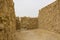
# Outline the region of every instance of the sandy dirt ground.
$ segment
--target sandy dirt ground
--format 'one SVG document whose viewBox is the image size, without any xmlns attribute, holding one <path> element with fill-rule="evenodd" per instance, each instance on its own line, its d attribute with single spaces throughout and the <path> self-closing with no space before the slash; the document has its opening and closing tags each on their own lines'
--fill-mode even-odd
<svg viewBox="0 0 60 40">
<path fill-rule="evenodd" d="M 15 34 L 16 40 L 60 40 L 60 34 L 55 33 L 50 31 L 39 29 L 35 29 L 33 30 L 24 30 L 18 31 L 15 33 L 16 35 Z"/>
</svg>

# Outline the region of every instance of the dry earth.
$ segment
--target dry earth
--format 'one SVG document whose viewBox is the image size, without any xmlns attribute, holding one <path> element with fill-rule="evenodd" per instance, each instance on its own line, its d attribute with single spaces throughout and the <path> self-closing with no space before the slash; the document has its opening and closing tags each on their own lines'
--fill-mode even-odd
<svg viewBox="0 0 60 40">
<path fill-rule="evenodd" d="M 14 34 L 16 34 L 16 40 L 60 40 L 60 34 L 59 34 L 45 30 L 39 29 L 35 29 L 33 30 L 24 30 L 18 31 Z"/>
</svg>

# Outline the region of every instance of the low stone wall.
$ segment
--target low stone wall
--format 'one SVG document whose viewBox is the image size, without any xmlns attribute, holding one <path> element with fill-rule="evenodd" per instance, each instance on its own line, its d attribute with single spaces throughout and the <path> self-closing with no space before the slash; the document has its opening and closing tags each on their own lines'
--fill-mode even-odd
<svg viewBox="0 0 60 40">
<path fill-rule="evenodd" d="M 38 18 L 34 18 L 26 17 L 22 17 L 21 20 L 21 28 L 28 29 L 33 29 L 38 28 Z"/>
<path fill-rule="evenodd" d="M 34 18 L 26 17 L 16 17 L 16 28 L 17 30 L 22 29 L 34 29 L 38 28 L 38 18 Z"/>
</svg>

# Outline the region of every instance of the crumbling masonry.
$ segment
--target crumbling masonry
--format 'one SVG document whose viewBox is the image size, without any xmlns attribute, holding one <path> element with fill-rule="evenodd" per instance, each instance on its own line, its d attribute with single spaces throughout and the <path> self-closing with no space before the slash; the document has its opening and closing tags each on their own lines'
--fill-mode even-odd
<svg viewBox="0 0 60 40">
<path fill-rule="evenodd" d="M 16 28 L 15 29 L 16 23 L 15 18 L 14 5 L 13 0 L 0 0 L 0 40 L 15 40 L 13 33 L 15 32 Z"/>
<path fill-rule="evenodd" d="M 52 31 L 59 33 L 60 33 L 60 0 L 56 0 L 55 2 L 45 7 L 39 11 L 38 21 L 39 23 L 39 27 L 42 29 L 44 29 Z"/>
<path fill-rule="evenodd" d="M 37 18 L 25 17 L 21 17 L 21 28 L 28 29 L 37 29 L 38 27 L 38 18 L 36 17 Z"/>
<path fill-rule="evenodd" d="M 37 17 L 33 18 L 29 17 L 16 17 L 16 28 L 17 30 L 24 29 L 28 30 L 31 29 L 29 30 L 33 29 L 37 29 L 38 27 L 38 18 Z"/>
<path fill-rule="evenodd" d="M 14 5 L 13 0 L 0 0 L 0 40 L 15 40 L 15 35 L 14 34 L 16 30 L 16 27 L 18 29 L 19 28 L 23 28 L 30 29 L 37 28 L 39 26 L 40 29 L 45 29 L 50 31 L 54 31 L 55 32 L 60 33 L 60 0 L 57 0 L 53 3 L 47 6 L 39 11 L 39 15 L 38 18 L 31 18 L 25 17 L 21 18 L 21 21 L 18 20 L 20 19 L 15 16 L 14 8 Z"/>
</svg>

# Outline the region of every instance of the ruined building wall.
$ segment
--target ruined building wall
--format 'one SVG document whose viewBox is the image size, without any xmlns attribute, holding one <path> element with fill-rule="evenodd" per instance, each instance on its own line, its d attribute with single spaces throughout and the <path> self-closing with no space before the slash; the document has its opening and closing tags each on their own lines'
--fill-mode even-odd
<svg viewBox="0 0 60 40">
<path fill-rule="evenodd" d="M 0 40 L 15 40 L 13 33 L 14 33 L 16 28 L 15 29 L 16 25 L 16 22 L 14 10 L 14 5 L 13 0 L 0 0 Z"/>
<path fill-rule="evenodd" d="M 55 2 L 47 6 L 40 10 L 39 9 L 39 14 L 38 18 L 39 26 L 40 28 L 45 29 L 56 32 L 60 33 L 60 14 L 59 10 L 60 12 L 59 6 L 60 8 L 60 0 L 58 3 L 58 0 L 55 1 Z"/>
<path fill-rule="evenodd" d="M 38 18 L 34 18 L 26 17 L 22 17 L 21 20 L 21 28 L 28 29 L 33 29 L 38 28 Z"/>
</svg>

